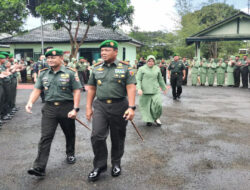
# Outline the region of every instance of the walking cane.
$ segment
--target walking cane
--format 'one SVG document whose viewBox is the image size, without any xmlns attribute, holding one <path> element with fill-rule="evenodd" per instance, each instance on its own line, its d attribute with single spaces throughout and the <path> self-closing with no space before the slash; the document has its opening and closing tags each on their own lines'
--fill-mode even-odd
<svg viewBox="0 0 250 190">
<path fill-rule="evenodd" d="M 74 119 L 77 121 L 86 128 L 91 131 L 91 129 L 85 124 L 77 118 Z"/>
<path fill-rule="evenodd" d="M 144 140 L 141 134 L 133 121 L 134 120 L 130 120 L 130 121 L 137 133 L 141 139 L 143 142 Z M 128 113 L 128 111 L 126 111 L 125 114 L 126 116 Z"/>
<path fill-rule="evenodd" d="M 134 122 L 132 121 L 134 120 L 130 120 L 131 122 L 131 123 L 135 129 L 137 133 L 140 137 L 143 142 L 144 140 L 137 127 L 136 127 Z"/>
</svg>

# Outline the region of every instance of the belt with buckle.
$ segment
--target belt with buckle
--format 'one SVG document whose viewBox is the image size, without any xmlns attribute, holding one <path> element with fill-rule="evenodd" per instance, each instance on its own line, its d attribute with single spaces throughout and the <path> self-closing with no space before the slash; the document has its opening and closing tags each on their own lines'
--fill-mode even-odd
<svg viewBox="0 0 250 190">
<path fill-rule="evenodd" d="M 46 101 L 47 104 L 57 106 L 67 103 L 72 102 L 73 104 L 73 101 L 57 101 L 53 102 L 49 101 Z"/>
<path fill-rule="evenodd" d="M 121 98 L 117 98 L 105 99 L 98 99 L 99 101 L 109 104 L 123 101 L 125 98 L 125 97 Z"/>
<path fill-rule="evenodd" d="M 172 73 L 172 75 L 178 75 L 180 73 L 174 72 L 176 73 Z"/>
</svg>

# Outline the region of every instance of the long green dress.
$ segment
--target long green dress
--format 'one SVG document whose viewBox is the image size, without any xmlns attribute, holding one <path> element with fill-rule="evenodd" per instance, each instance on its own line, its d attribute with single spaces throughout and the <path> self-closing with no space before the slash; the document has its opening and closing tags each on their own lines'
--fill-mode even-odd
<svg viewBox="0 0 250 190">
<path fill-rule="evenodd" d="M 235 85 L 234 80 L 234 73 L 233 75 L 234 71 L 234 65 L 232 60 L 231 59 L 228 63 L 227 70 L 227 84 L 226 82 L 227 86 L 234 86 Z"/>
<path fill-rule="evenodd" d="M 217 63 L 217 71 L 216 69 L 217 77 L 217 86 L 223 86 L 225 82 L 225 77 L 226 67 L 226 63 L 221 60 L 221 61 Z"/>
<path fill-rule="evenodd" d="M 196 86 L 197 85 L 197 81 L 199 72 L 199 67 L 200 65 L 198 61 L 196 60 L 198 59 L 194 59 L 194 60 L 191 66 L 192 68 L 191 74 L 192 78 L 192 86 Z"/>
<path fill-rule="evenodd" d="M 201 86 L 205 86 L 206 82 L 207 75 L 208 69 L 207 67 L 208 63 L 207 63 L 205 58 L 203 58 L 200 66 L 200 70 L 201 82 Z"/>
<path fill-rule="evenodd" d="M 164 81 L 159 67 L 155 65 L 151 68 L 146 64 L 139 69 L 136 76 L 137 82 L 137 89 L 143 91 L 143 95 L 141 97 L 140 95 L 139 104 L 139 108 L 142 118 L 143 121 L 148 122 L 153 122 L 159 118 L 161 118 L 160 117 L 162 113 L 162 101 L 160 91 L 160 87 L 162 90 L 166 90 L 166 85 Z"/>
<path fill-rule="evenodd" d="M 213 86 L 215 79 L 215 74 L 217 66 L 217 65 L 212 58 L 210 62 L 208 65 L 208 82 L 209 86 Z"/>
</svg>

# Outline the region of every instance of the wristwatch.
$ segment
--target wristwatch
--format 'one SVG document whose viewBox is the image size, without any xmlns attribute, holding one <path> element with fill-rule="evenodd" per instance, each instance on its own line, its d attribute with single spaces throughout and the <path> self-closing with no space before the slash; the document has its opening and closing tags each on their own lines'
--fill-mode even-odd
<svg viewBox="0 0 250 190">
<path fill-rule="evenodd" d="M 128 108 L 132 108 L 130 109 L 136 110 L 136 106 L 128 106 Z"/>
<path fill-rule="evenodd" d="M 79 112 L 80 108 L 75 108 L 73 109 L 77 112 Z"/>
</svg>

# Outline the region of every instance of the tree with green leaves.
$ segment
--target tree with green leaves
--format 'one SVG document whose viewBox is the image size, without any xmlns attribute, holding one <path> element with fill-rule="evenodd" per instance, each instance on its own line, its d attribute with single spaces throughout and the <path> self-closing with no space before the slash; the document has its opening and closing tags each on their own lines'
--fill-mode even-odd
<svg viewBox="0 0 250 190">
<path fill-rule="evenodd" d="M 22 31 L 22 27 L 28 14 L 28 10 L 26 10 L 26 1 L 24 0 L 1 0 L 0 3 L 0 20 L 1 22 L 0 33 L 5 33 L 14 34 L 19 32 Z"/>
<path fill-rule="evenodd" d="M 200 31 L 221 21 L 234 15 L 239 11 L 234 8 L 234 7 L 227 4 L 226 3 L 212 3 L 212 2 L 216 1 L 217 0 L 212 0 L 208 2 L 213 4 L 211 4 L 204 6 L 199 10 L 192 12 L 186 14 L 182 16 L 181 21 L 182 29 L 177 32 L 178 33 L 178 37 L 180 40 L 175 49 L 178 53 L 182 55 L 183 53 L 183 49 L 185 46 L 185 39 L 190 36 Z M 201 44 L 201 49 L 203 53 L 203 56 L 208 57 L 214 57 L 214 58 L 218 57 L 218 50 L 222 50 L 225 52 L 232 52 L 232 48 L 230 46 L 228 42 L 207 42 Z M 185 52 L 191 55 L 194 51 L 194 46 L 190 46 L 186 49 L 191 51 L 190 52 L 184 51 Z M 236 45 L 236 50 L 240 43 L 234 42 L 229 43 L 232 45 L 232 44 Z M 225 49 L 227 48 L 231 49 L 228 51 Z"/>
<path fill-rule="evenodd" d="M 35 0 L 35 14 L 42 16 L 44 21 L 50 21 L 54 22 L 54 26 L 56 29 L 63 28 L 67 30 L 70 37 L 71 51 L 71 57 L 76 57 L 78 51 L 80 47 L 84 42 L 87 37 L 88 33 L 90 27 L 100 23 L 105 27 L 109 27 L 113 29 L 117 29 L 120 25 L 125 24 L 132 24 L 132 16 L 134 9 L 132 5 L 130 5 L 130 0 L 52 0 Z M 87 25 L 83 36 L 79 36 L 79 29 L 82 24 Z M 33 11 L 34 14 L 34 8 Z"/>
<path fill-rule="evenodd" d="M 143 31 L 139 31 L 139 27 L 134 27 L 131 31 L 129 35 L 130 36 L 135 39 L 143 43 L 143 46 L 139 47 L 137 50 L 137 57 L 138 59 L 143 56 L 146 57 L 149 55 L 153 55 L 158 59 L 167 58 L 173 54 L 173 44 L 175 40 L 175 36 L 171 33 L 169 33 L 161 31 L 149 32 Z"/>
</svg>

